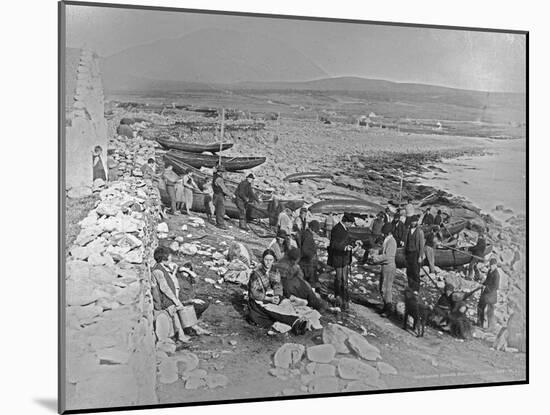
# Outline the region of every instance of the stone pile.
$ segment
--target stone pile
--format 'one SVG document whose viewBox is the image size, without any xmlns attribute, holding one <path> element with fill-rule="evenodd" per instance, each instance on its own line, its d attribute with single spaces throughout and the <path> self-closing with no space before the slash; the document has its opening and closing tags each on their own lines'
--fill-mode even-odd
<svg viewBox="0 0 550 415">
<path fill-rule="evenodd" d="M 98 194 L 99 199 L 96 207 L 80 222 L 81 230 L 69 252 L 66 265 L 65 298 L 66 302 L 67 388 L 68 407 L 76 408 L 120 406 L 155 404 L 157 400 L 155 392 L 155 372 L 152 300 L 150 290 L 150 277 L 146 264 L 152 256 L 152 250 L 156 245 L 156 236 L 154 231 L 160 212 L 158 191 L 134 176 L 121 181 L 108 183 Z"/>
<path fill-rule="evenodd" d="M 159 350 L 157 353 L 158 364 L 157 366 L 159 383 L 170 384 L 179 381 L 183 382 L 185 389 L 192 390 L 206 388 L 213 389 L 227 386 L 229 380 L 225 375 L 214 373 L 208 373 L 206 370 L 199 368 L 200 364 L 199 358 L 193 353 L 185 351 L 179 352 L 168 353 Z"/>
<path fill-rule="evenodd" d="M 313 394 L 355 391 L 363 391 L 386 388 L 386 384 L 381 377 L 397 375 L 397 371 L 393 366 L 381 361 L 380 351 L 362 336 L 354 331 L 338 324 L 329 324 L 324 329 L 322 334 L 323 344 L 306 347 L 300 344 L 286 343 L 277 350 L 273 358 L 273 368 L 269 370 L 269 374 L 282 380 L 294 382 L 295 388 L 286 388 L 283 392 L 284 396 L 305 392 Z"/>
<path fill-rule="evenodd" d="M 155 148 L 155 142 L 138 137 L 134 138 L 128 138 L 121 136 L 117 136 L 110 140 L 110 146 L 112 154 L 108 156 L 109 172 L 109 176 L 113 181 L 119 178 L 142 177 L 141 166 L 146 163 L 149 158 L 156 159 Z"/>
</svg>

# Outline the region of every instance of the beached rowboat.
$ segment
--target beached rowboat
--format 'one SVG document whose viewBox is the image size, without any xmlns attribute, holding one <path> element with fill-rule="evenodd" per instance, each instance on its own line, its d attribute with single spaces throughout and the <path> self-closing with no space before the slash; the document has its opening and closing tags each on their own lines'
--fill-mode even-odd
<svg viewBox="0 0 550 415">
<path fill-rule="evenodd" d="M 313 172 L 306 172 L 296 173 L 286 176 L 283 180 L 291 183 L 295 182 L 299 182 L 306 179 L 331 179 L 333 176 L 329 173 L 317 171 Z"/>
<path fill-rule="evenodd" d="M 175 150 L 171 150 L 165 154 L 182 161 L 196 168 L 206 167 L 211 168 L 215 167 L 219 161 L 219 157 L 216 155 L 208 155 L 191 153 Z M 221 165 L 228 171 L 236 171 L 249 169 L 261 165 L 266 161 L 266 157 L 221 157 Z"/>
<path fill-rule="evenodd" d="M 172 140 L 165 138 L 157 138 L 157 142 L 163 147 L 167 149 L 173 149 L 186 152 L 195 153 L 210 152 L 215 153 L 220 151 L 220 143 L 191 143 Z M 233 147 L 233 143 L 221 143 L 221 151 L 226 150 Z"/>
<path fill-rule="evenodd" d="M 384 207 L 376 203 L 358 199 L 335 199 L 331 200 L 323 200 L 312 205 L 309 209 L 312 213 L 319 213 L 323 214 L 334 213 L 342 213 L 346 212 L 358 215 L 364 215 L 372 213 L 377 213 L 384 210 Z"/>
<path fill-rule="evenodd" d="M 439 248 L 434 251 L 435 266 L 442 268 L 451 268 L 467 264 L 472 260 L 472 255 L 468 252 L 467 248 L 459 249 Z M 406 268 L 405 247 L 401 247 L 397 249 L 395 260 L 397 268 Z M 487 255 L 492 251 L 492 244 L 487 244 L 483 257 Z M 423 265 L 428 265 L 427 259 L 425 260 Z"/>
</svg>

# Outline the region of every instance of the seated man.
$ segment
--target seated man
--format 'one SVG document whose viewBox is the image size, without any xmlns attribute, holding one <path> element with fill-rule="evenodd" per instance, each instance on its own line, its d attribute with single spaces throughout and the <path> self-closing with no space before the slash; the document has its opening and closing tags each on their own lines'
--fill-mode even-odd
<svg viewBox="0 0 550 415">
<path fill-rule="evenodd" d="M 198 305 L 195 307 L 195 313 L 202 314 L 206 308 L 204 301 L 196 299 L 188 299 L 186 291 L 180 285 L 180 280 L 177 275 L 179 268 L 172 263 L 172 253 L 170 249 L 166 247 L 158 247 L 154 253 L 155 265 L 152 269 L 152 293 L 154 308 L 156 311 L 169 316 L 173 321 L 174 332 L 177 340 L 185 343 L 189 341 L 183 329 L 188 328 L 193 334 L 208 334 L 208 331 L 201 328 L 196 324 L 189 327 L 185 322 L 180 313 L 184 309 L 184 305 Z"/>
<path fill-rule="evenodd" d="M 433 314 L 432 318 L 435 324 L 439 325 L 442 327 L 447 325 L 450 313 L 455 309 L 456 305 L 461 299 L 461 294 L 454 291 L 454 286 L 448 282 L 445 286 L 444 291 L 438 300 L 433 310 Z"/>
<path fill-rule="evenodd" d="M 307 329 L 308 322 L 294 315 L 282 314 L 268 309 L 268 305 L 271 304 L 279 305 L 283 292 L 280 276 L 277 270 L 273 269 L 275 258 L 273 251 L 268 249 L 263 252 L 261 265 L 250 275 L 248 287 L 248 304 L 249 310 L 248 321 L 264 328 L 271 328 L 276 321 L 291 326 L 293 332 L 298 335 L 304 334 Z"/>
<path fill-rule="evenodd" d="M 283 290 L 283 296 L 288 299 L 292 296 L 307 300 L 308 306 L 322 312 L 330 308 L 328 304 L 315 294 L 309 283 L 304 280 L 302 270 L 298 264 L 300 260 L 300 251 L 296 248 L 292 248 L 288 252 L 275 266 L 281 277 L 281 281 Z"/>
</svg>

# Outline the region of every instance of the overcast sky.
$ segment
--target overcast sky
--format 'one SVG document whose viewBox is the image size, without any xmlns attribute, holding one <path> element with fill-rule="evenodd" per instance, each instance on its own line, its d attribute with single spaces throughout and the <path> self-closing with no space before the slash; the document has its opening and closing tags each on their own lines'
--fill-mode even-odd
<svg viewBox="0 0 550 415">
<path fill-rule="evenodd" d="M 169 12 L 122 9 L 67 5 L 67 45 L 71 47 L 89 46 L 102 56 L 108 56 L 137 45 L 149 43 L 165 38 L 177 38 L 198 30 L 208 28 L 222 28 L 271 37 L 293 47 L 316 63 L 331 76 L 356 76 L 402 82 L 413 82 L 476 90 L 525 92 L 525 39 L 523 35 L 377 25 L 306 21 Z"/>
</svg>

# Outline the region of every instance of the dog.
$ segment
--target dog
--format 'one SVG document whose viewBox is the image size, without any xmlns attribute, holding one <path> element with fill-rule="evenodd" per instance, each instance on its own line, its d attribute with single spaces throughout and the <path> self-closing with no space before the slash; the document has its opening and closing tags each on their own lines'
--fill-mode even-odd
<svg viewBox="0 0 550 415">
<path fill-rule="evenodd" d="M 424 303 L 417 293 L 409 288 L 406 288 L 404 292 L 405 302 L 405 308 L 403 329 L 408 330 L 408 318 L 410 315 L 413 319 L 413 330 L 417 337 L 424 337 L 425 326 L 429 319 L 432 311 L 432 308 Z"/>
</svg>

